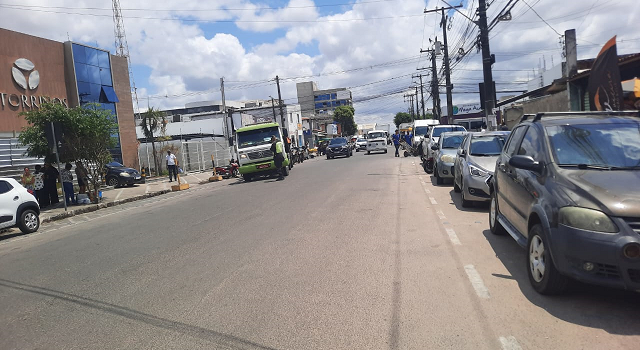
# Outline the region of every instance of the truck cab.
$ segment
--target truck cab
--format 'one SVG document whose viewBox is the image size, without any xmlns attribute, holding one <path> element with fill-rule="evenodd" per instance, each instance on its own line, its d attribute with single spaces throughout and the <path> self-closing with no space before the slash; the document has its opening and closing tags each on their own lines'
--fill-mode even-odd
<svg viewBox="0 0 640 350">
<path fill-rule="evenodd" d="M 239 172 L 243 177 L 245 181 L 250 181 L 253 177 L 273 173 L 277 170 L 274 163 L 274 156 L 271 150 L 271 136 L 275 136 L 279 141 L 283 141 L 283 135 L 282 128 L 276 123 L 265 123 L 247 126 L 237 129 L 236 134 L 236 149 L 239 159 Z M 289 171 L 288 166 L 290 161 L 286 151 L 283 146 L 283 152 L 284 160 L 283 165 L 286 176 Z"/>
</svg>

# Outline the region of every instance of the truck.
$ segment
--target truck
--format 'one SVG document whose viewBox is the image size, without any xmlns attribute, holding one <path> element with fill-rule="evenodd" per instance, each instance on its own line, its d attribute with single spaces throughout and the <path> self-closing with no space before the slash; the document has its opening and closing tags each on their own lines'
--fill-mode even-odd
<svg viewBox="0 0 640 350">
<path fill-rule="evenodd" d="M 268 175 L 277 172 L 274 161 L 274 155 L 271 149 L 271 137 L 275 136 L 279 141 L 283 141 L 283 129 L 276 123 L 269 122 L 241 127 L 236 130 L 236 140 L 235 145 L 239 160 L 239 172 L 245 181 L 251 181 L 254 177 L 262 175 Z M 289 173 L 289 165 L 290 161 L 287 152 L 285 152 L 283 146 L 283 153 L 284 159 L 283 166 L 286 177 Z"/>
<path fill-rule="evenodd" d="M 414 134 L 413 141 L 413 145 L 414 147 L 419 145 L 427 134 L 431 126 L 439 124 L 439 121 L 434 119 L 427 119 L 423 120 L 414 120 L 413 136 Z"/>
</svg>

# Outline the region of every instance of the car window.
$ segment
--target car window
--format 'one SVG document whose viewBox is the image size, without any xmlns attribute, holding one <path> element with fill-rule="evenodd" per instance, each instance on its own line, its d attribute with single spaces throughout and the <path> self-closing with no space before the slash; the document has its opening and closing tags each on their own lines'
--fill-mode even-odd
<svg viewBox="0 0 640 350">
<path fill-rule="evenodd" d="M 542 144 L 543 140 L 540 136 L 538 130 L 534 127 L 529 127 L 526 132 L 517 153 L 518 155 L 522 155 L 531 156 L 535 160 L 539 160 L 539 157 L 542 152 Z"/>
<path fill-rule="evenodd" d="M 13 186 L 6 181 L 0 180 L 0 194 L 3 194 L 8 192 L 12 190 L 13 188 Z"/>
<path fill-rule="evenodd" d="M 443 150 L 444 149 L 451 148 L 458 148 L 462 142 L 464 137 L 463 135 L 454 135 L 452 136 L 446 136 L 442 138 L 443 140 L 441 141 Z"/>
<path fill-rule="evenodd" d="M 526 130 L 527 126 L 520 126 L 513 130 L 508 141 L 508 143 L 506 147 L 505 148 L 505 153 L 510 156 L 514 154 L 516 150 L 516 147 L 519 146 L 521 140 Z"/>
<path fill-rule="evenodd" d="M 475 137 L 471 140 L 470 153 L 472 155 L 486 156 L 499 155 L 501 152 L 505 143 L 506 136 L 501 135 L 489 136 L 483 136 Z"/>
<path fill-rule="evenodd" d="M 346 139 L 342 138 L 336 138 L 331 140 L 330 145 L 343 144 L 347 144 Z"/>
</svg>

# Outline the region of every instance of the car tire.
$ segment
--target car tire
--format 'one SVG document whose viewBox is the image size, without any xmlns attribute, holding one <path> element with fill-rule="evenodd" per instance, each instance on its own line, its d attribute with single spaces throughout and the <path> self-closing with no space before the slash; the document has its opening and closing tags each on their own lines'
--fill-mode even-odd
<svg viewBox="0 0 640 350">
<path fill-rule="evenodd" d="M 410 155 L 408 151 L 404 151 L 404 157 L 408 157 Z"/>
<path fill-rule="evenodd" d="M 530 228 L 528 236 L 526 263 L 529 279 L 532 286 L 538 293 L 545 295 L 551 295 L 562 294 L 567 288 L 569 282 L 569 278 L 563 275 L 557 270 L 555 266 L 549 250 L 545 245 L 545 240 L 542 225 L 536 224 Z"/>
<path fill-rule="evenodd" d="M 384 151 L 385 155 L 387 153 L 387 149 L 385 149 Z"/>
<path fill-rule="evenodd" d="M 499 223 L 498 216 L 500 215 L 498 205 L 497 199 L 497 195 L 494 190 L 491 195 L 489 215 L 489 219 L 490 231 L 495 235 L 505 235 L 506 231 L 500 222 Z"/>
<path fill-rule="evenodd" d="M 356 149 L 356 152 L 359 152 L 359 149 Z"/>
<path fill-rule="evenodd" d="M 434 175 L 436 179 L 436 185 L 442 185 L 444 181 L 443 181 L 444 179 L 440 177 L 438 171 L 436 167 L 434 167 Z"/>
<path fill-rule="evenodd" d="M 455 193 L 459 193 L 461 192 L 461 188 L 458 185 L 456 181 L 455 182 L 456 177 L 454 175 L 453 187 L 454 185 L 454 191 Z"/>
<path fill-rule="evenodd" d="M 250 182 L 251 181 L 253 176 L 249 174 L 243 174 L 242 176 L 244 181 L 246 182 Z"/>
<path fill-rule="evenodd" d="M 20 215 L 18 225 L 19 229 L 24 233 L 28 234 L 37 231 L 40 225 L 39 215 L 32 209 L 25 209 Z"/>
<path fill-rule="evenodd" d="M 473 206 L 473 202 L 470 201 L 465 199 L 464 194 L 465 194 L 465 190 L 464 185 L 463 186 L 461 189 L 461 206 L 464 208 L 469 208 Z"/>
<path fill-rule="evenodd" d="M 111 186 L 115 188 L 120 186 L 119 181 L 117 177 L 113 176 L 108 178 L 107 179 L 106 181 L 108 186 Z"/>
<path fill-rule="evenodd" d="M 367 151 L 367 155 L 370 155 L 372 153 L 369 151 Z"/>
<path fill-rule="evenodd" d="M 132 184 L 127 184 L 128 187 L 133 187 L 134 185 L 134 183 L 130 183 Z"/>
</svg>

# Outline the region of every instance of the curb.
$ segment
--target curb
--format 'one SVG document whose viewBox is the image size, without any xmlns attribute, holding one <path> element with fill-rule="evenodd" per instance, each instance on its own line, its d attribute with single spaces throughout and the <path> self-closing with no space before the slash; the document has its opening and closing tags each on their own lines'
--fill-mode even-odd
<svg viewBox="0 0 640 350">
<path fill-rule="evenodd" d="M 81 208 L 72 210 L 41 219 L 41 223 L 46 223 L 61 220 L 66 218 L 75 216 L 81 214 L 92 212 L 101 209 L 115 206 L 135 201 L 157 196 L 171 192 L 171 190 L 162 190 L 144 194 L 112 202 L 104 203 L 94 204 Z"/>
</svg>

